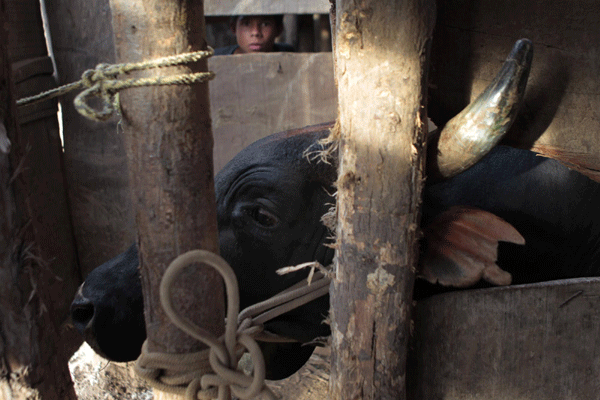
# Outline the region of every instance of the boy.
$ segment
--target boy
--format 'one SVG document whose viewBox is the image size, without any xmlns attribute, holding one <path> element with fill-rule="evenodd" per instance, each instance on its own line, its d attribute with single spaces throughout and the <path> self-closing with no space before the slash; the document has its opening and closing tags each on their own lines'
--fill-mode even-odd
<svg viewBox="0 0 600 400">
<path fill-rule="evenodd" d="M 237 44 L 230 46 L 219 48 L 215 50 L 215 55 L 243 54 L 247 53 L 264 52 L 290 52 L 294 51 L 293 47 L 287 44 L 279 43 L 275 43 L 275 39 L 283 32 L 283 15 L 246 15 L 242 16 L 232 17 L 230 24 L 230 29 L 236 36 Z"/>
</svg>

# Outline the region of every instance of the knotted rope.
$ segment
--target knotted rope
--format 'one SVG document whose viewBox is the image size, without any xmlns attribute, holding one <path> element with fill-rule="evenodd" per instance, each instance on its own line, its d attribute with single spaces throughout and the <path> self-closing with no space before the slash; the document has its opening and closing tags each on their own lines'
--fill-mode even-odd
<svg viewBox="0 0 600 400">
<path fill-rule="evenodd" d="M 267 321 L 320 297 L 327 294 L 330 280 L 326 274 L 319 272 L 314 275 L 312 283 L 304 280 L 270 299 L 247 308 L 238 315 L 239 307 L 239 294 L 236 276 L 230 266 L 219 256 L 204 250 L 194 250 L 177 257 L 167 269 L 161 281 L 160 290 L 161 305 L 173 323 L 189 335 L 207 345 L 210 349 L 188 354 L 149 353 L 145 342 L 135 366 L 136 372 L 152 386 L 160 390 L 186 396 L 188 400 L 205 399 L 230 399 L 229 387 L 235 396 L 243 400 L 263 394 L 272 399 L 276 398 L 264 382 L 266 371 L 263 355 L 255 339 L 266 341 L 289 342 L 290 340 L 264 331 L 262 324 Z M 194 263 L 204 264 L 214 268 L 223 276 L 227 294 L 227 314 L 225 334 L 219 338 L 180 315 L 173 308 L 170 294 L 172 285 L 181 271 Z M 253 376 L 249 376 L 237 370 L 237 364 L 245 349 L 249 352 L 253 365 Z"/>
<path fill-rule="evenodd" d="M 118 75 L 124 74 L 135 71 L 173 66 L 194 62 L 214 55 L 214 50 L 208 46 L 208 50 L 182 54 L 136 63 L 114 64 L 98 64 L 95 69 L 86 70 L 82 75 L 82 80 L 43 92 L 39 94 L 18 100 L 17 105 L 21 106 L 60 96 L 81 88 L 87 88 L 74 98 L 74 106 L 81 115 L 93 120 L 104 121 L 120 110 L 118 92 L 124 89 L 147 86 L 172 85 L 179 85 L 203 82 L 213 79 L 215 75 L 213 72 L 201 72 L 169 76 L 131 79 L 117 79 Z M 102 110 L 95 109 L 89 103 L 93 97 L 101 98 L 103 105 Z"/>
</svg>

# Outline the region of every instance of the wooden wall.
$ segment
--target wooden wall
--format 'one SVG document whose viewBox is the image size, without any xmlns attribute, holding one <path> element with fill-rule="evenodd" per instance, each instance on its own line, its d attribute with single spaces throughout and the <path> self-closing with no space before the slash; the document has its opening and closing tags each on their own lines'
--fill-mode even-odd
<svg viewBox="0 0 600 400">
<path fill-rule="evenodd" d="M 18 108 L 17 112 L 20 129 L 19 143 L 13 143 L 12 151 L 23 157 L 22 173 L 21 178 L 28 192 L 18 194 L 26 197 L 31 211 L 36 217 L 32 220 L 42 257 L 62 281 L 54 296 L 57 313 L 66 316 L 70 305 L 69 299 L 62 292 L 74 293 L 80 280 L 67 200 L 57 116 L 57 100 L 49 100 L 32 105 Z M 53 76 L 53 66 L 47 51 L 42 26 L 39 4 L 35 1 L 20 1 L 12 0 L 7 2 L 7 12 L 10 22 L 8 49 L 15 87 L 15 97 L 19 98 L 32 95 L 57 86 Z"/>
<path fill-rule="evenodd" d="M 0 397 L 13 399 L 38 398 L 59 398 L 70 399 L 75 397 L 67 365 L 70 354 L 81 341 L 66 325 L 71 299 L 80 283 L 80 279 L 66 193 L 58 125 L 56 99 L 17 109 L 14 104 L 15 99 L 38 93 L 56 86 L 52 64 L 46 48 L 39 2 L 35 0 L 0 0 L 0 55 L 2 74 L 0 91 L 2 95 L 0 154 L 2 189 L 2 234 L 0 240 L 0 346 Z"/>
<path fill-rule="evenodd" d="M 204 2 L 205 16 L 220 15 L 266 14 L 321 14 L 329 12 L 330 4 L 329 0 L 304 0 L 300 1 L 294 0 L 277 1 L 272 0 L 207 0 Z"/>
<path fill-rule="evenodd" d="M 451 293 L 436 296 L 420 303 L 416 306 L 412 359 L 409 370 L 413 385 L 412 399 L 427 400 L 439 399 L 504 400 L 524 399 L 533 400 L 569 399 L 582 400 L 597 398 L 600 390 L 600 348 L 600 277 Z"/>
<path fill-rule="evenodd" d="M 273 54 L 256 54 L 236 56 L 219 56 L 209 59 L 209 68 L 216 73 L 216 77 L 210 84 L 211 113 L 215 143 L 214 153 L 215 171 L 219 171 L 225 164 L 242 149 L 256 140 L 275 132 L 335 120 L 337 109 L 337 96 L 333 81 L 332 53 L 275 53 Z"/>
</svg>

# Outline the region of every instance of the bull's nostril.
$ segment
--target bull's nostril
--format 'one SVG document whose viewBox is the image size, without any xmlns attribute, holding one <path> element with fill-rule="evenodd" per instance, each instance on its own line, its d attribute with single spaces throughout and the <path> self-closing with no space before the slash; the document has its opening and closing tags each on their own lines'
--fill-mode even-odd
<svg viewBox="0 0 600 400">
<path fill-rule="evenodd" d="M 71 316 L 73 321 L 76 326 L 79 324 L 81 327 L 85 327 L 93 319 L 94 313 L 94 307 L 91 303 L 82 304 L 72 305 L 71 310 Z"/>
</svg>

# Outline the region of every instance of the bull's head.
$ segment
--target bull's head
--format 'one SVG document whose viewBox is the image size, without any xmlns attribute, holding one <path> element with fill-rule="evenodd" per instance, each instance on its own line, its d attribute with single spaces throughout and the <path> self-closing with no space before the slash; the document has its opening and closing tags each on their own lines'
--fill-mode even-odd
<svg viewBox="0 0 600 400">
<path fill-rule="evenodd" d="M 305 152 L 309 147 L 320 151 L 318 142 L 328 134 L 330 124 L 281 133 L 258 141 L 242 151 L 217 174 L 215 184 L 221 256 L 231 265 L 240 283 L 241 309 L 266 299 L 304 278 L 305 274 L 299 272 L 281 277 L 274 272 L 283 267 L 316 260 L 325 265 L 331 263 L 333 251 L 327 246 L 330 234 L 320 220 L 336 200 L 332 197 L 336 175 L 335 159 L 330 164 L 308 160 Z M 145 336 L 142 299 L 136 248 L 132 246 L 128 251 L 94 270 L 87 278 L 78 293 L 71 307 L 73 323 L 95 350 L 104 357 L 118 361 L 134 360 L 138 355 Z M 498 76 L 477 100 L 446 125 L 431 156 L 431 173 L 444 177 L 461 172 L 475 163 L 497 143 L 511 124 L 523 95 L 531 60 L 531 42 L 519 41 Z M 311 354 L 313 347 L 301 345 L 330 332 L 323 322 L 328 312 L 328 297 L 323 297 L 266 324 L 267 330 L 294 339 L 297 343 L 263 346 L 269 379 L 286 377 L 301 366 Z"/>
</svg>

